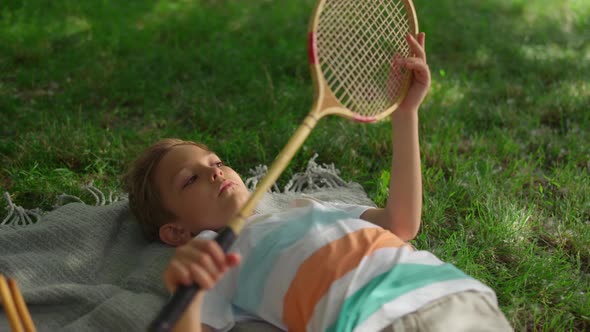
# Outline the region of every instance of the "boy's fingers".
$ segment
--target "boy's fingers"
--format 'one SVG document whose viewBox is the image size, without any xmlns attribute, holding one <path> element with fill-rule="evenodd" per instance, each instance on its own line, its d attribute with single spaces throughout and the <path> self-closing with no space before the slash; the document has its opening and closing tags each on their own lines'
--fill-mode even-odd
<svg viewBox="0 0 590 332">
<path fill-rule="evenodd" d="M 235 253 L 225 254 L 216 242 L 210 241 L 196 241 L 195 243 L 177 248 L 175 256 L 170 262 L 163 276 L 166 288 L 171 292 L 175 291 L 179 285 L 184 285 L 188 286 L 196 282 L 201 288 L 206 289 L 212 288 L 228 269 L 239 264 L 241 260 L 240 255 Z M 222 261 L 217 261 L 220 256 Z"/>
<path fill-rule="evenodd" d="M 205 252 L 210 255 L 212 259 L 220 270 L 223 270 L 225 262 L 225 255 L 223 251 L 219 245 L 214 241 L 204 241 L 200 242 L 196 242 L 195 247 L 199 250 Z"/>
<path fill-rule="evenodd" d="M 197 264 L 193 264 L 188 267 L 190 272 L 192 281 L 198 284 L 201 288 L 205 289 L 209 289 L 213 287 L 218 277 L 216 274 L 213 274 Z"/>
<path fill-rule="evenodd" d="M 422 59 L 412 58 L 408 58 L 404 63 L 405 68 L 414 72 L 414 78 L 421 83 L 428 85 L 430 75 L 428 66 Z"/>
<path fill-rule="evenodd" d="M 426 57 L 425 52 L 423 48 L 412 34 L 408 34 L 406 38 L 411 49 L 415 56 L 426 61 Z"/>
<path fill-rule="evenodd" d="M 418 36 L 419 43 L 421 46 L 424 52 L 424 58 L 423 58 L 425 62 L 427 61 L 426 57 L 425 46 L 425 33 L 423 32 L 421 32 Z"/>
<path fill-rule="evenodd" d="M 218 266 L 223 267 L 225 259 L 224 260 L 225 254 L 220 246 L 217 242 L 211 241 L 207 243 L 207 247 L 206 248 L 207 250 L 212 256 Z"/>
<path fill-rule="evenodd" d="M 170 261 L 170 263 L 164 274 L 164 279 L 167 289 L 172 292 L 176 289 L 179 284 L 188 285 L 190 284 L 191 280 L 189 271 L 179 262 L 176 260 Z"/>
<path fill-rule="evenodd" d="M 406 68 L 411 69 L 415 69 L 422 70 L 422 69 L 426 70 L 428 66 L 427 65 L 422 59 L 414 57 L 404 59 L 399 63 Z"/>
<path fill-rule="evenodd" d="M 187 263 L 191 265 L 198 265 L 209 273 L 212 274 L 217 274 L 221 272 L 225 269 L 224 264 L 217 264 L 209 253 L 205 252 L 200 252 L 194 259 Z"/>
<path fill-rule="evenodd" d="M 231 267 L 233 267 L 237 265 L 241 262 L 241 256 L 238 254 L 232 253 L 228 253 L 230 254 L 226 255 L 226 263 Z"/>
<path fill-rule="evenodd" d="M 201 265 L 205 268 L 215 273 L 223 269 L 223 264 L 217 264 L 208 252 L 198 248 L 190 246 L 180 248 L 175 257 L 177 261 L 186 266 L 193 264 L 197 264 Z"/>
</svg>

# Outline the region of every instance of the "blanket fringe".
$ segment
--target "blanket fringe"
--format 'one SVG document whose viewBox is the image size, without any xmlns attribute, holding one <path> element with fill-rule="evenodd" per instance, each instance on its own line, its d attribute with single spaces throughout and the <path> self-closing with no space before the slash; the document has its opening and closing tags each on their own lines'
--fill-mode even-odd
<svg viewBox="0 0 590 332">
<path fill-rule="evenodd" d="M 2 221 L 0 225 L 4 226 L 8 225 L 17 226 L 24 226 L 29 225 L 35 223 L 41 219 L 43 211 L 37 208 L 33 209 L 26 209 L 13 203 L 9 193 L 5 191 L 4 196 L 7 203 L 6 209 L 9 210 L 8 214 Z"/>
<path fill-rule="evenodd" d="M 249 173 L 253 175 L 244 181 L 247 188 L 251 191 L 255 190 L 258 184 L 264 177 L 268 171 L 268 167 L 265 165 L 258 165 L 253 169 L 249 169 Z M 275 192 L 279 193 L 280 191 L 278 187 L 275 182 L 271 187 L 269 191 L 271 192 Z"/>
<path fill-rule="evenodd" d="M 94 186 L 93 182 L 90 183 L 82 188 L 82 189 L 87 191 L 95 199 L 94 206 L 103 206 L 119 201 L 126 199 L 126 195 L 120 195 L 114 196 L 114 194 L 109 188 L 107 197 L 103 192 L 103 191 Z M 77 202 L 87 204 L 80 197 L 63 193 L 58 196 L 57 203 L 53 206 L 56 208 L 64 205 L 68 203 Z"/>
<path fill-rule="evenodd" d="M 38 222 L 46 212 L 38 208 L 30 209 L 26 209 L 13 203 L 9 193 L 5 191 L 4 196 L 8 213 L 4 219 L 0 222 L 0 226 L 26 226 Z M 126 195 L 115 195 L 110 189 L 107 196 L 91 182 L 91 183 L 81 188 L 87 192 L 95 199 L 94 206 L 103 206 L 126 199 Z M 76 202 L 90 205 L 77 196 L 62 193 L 57 198 L 57 202 L 53 206 L 54 209 L 69 203 Z"/>
<path fill-rule="evenodd" d="M 303 192 L 327 188 L 335 188 L 345 186 L 346 182 L 339 177 L 340 171 L 335 168 L 334 164 L 326 164 L 318 165 L 315 161 L 318 156 L 317 152 L 309 161 L 305 171 L 300 173 L 296 173 L 284 188 L 284 192 Z"/>
<path fill-rule="evenodd" d="M 301 193 L 309 191 L 327 188 L 335 188 L 348 185 L 340 176 L 340 172 L 333 164 L 319 164 L 315 162 L 319 154 L 316 153 L 308 162 L 305 172 L 295 173 L 283 189 L 283 193 Z M 249 190 L 253 191 L 266 174 L 268 170 L 267 166 L 263 165 L 259 165 L 254 169 L 249 170 L 252 176 L 245 181 L 245 183 Z M 280 189 L 274 183 L 269 192 L 281 193 Z"/>
<path fill-rule="evenodd" d="M 315 162 L 319 154 L 315 154 L 308 162 L 305 172 L 296 173 L 288 182 L 283 189 L 283 193 L 302 193 L 325 188 L 336 188 L 348 185 L 339 175 L 340 171 L 335 168 L 334 164 L 319 164 Z M 45 211 L 38 208 L 32 209 L 25 209 L 20 206 L 15 205 L 12 201 L 9 193 L 5 191 L 4 196 L 7 203 L 6 209 L 9 210 L 8 215 L 2 220 L 1 225 L 25 226 L 35 223 L 40 220 Z M 104 206 L 119 201 L 127 199 L 127 194 L 115 195 L 110 189 L 107 196 L 91 182 L 82 188 L 94 198 L 94 206 Z M 251 176 L 245 180 L 245 184 L 249 190 L 253 191 L 269 170 L 266 165 L 259 165 L 252 169 L 248 170 Z M 90 205 L 77 196 L 62 193 L 58 197 L 54 209 L 69 203 L 76 202 Z M 273 193 L 281 193 L 279 187 L 274 183 L 269 191 Z"/>
</svg>

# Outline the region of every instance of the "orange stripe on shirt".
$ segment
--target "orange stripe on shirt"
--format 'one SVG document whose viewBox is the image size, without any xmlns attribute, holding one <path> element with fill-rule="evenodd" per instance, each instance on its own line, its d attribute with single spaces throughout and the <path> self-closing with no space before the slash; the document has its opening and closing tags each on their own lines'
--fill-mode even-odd
<svg viewBox="0 0 590 332">
<path fill-rule="evenodd" d="M 299 268 L 284 298 L 283 307 L 283 320 L 289 331 L 305 331 L 307 325 L 313 314 L 315 306 L 327 292 L 334 281 L 339 279 L 350 271 L 355 269 L 364 257 L 370 255 L 379 248 L 398 248 L 407 244 L 392 233 L 381 228 L 365 228 L 346 235 L 325 245 L 304 261 Z"/>
</svg>

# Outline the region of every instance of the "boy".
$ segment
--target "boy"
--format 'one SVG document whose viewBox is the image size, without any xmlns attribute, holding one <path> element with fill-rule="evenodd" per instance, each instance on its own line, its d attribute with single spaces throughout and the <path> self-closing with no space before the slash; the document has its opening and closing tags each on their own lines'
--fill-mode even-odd
<svg viewBox="0 0 590 332">
<path fill-rule="evenodd" d="M 393 142 L 393 158 L 389 199 L 384 209 L 342 204 L 330 204 L 301 199 L 294 202 L 293 208 L 277 214 L 251 216 L 232 249 L 233 253 L 224 254 L 212 238 L 248 199 L 249 192 L 237 173 L 222 163 L 220 158 L 203 145 L 177 140 L 164 140 L 150 148 L 136 163 L 128 177 L 130 204 L 147 235 L 177 248 L 164 274 L 165 284 L 171 292 L 180 284 L 198 283 L 201 289 L 177 325 L 174 331 L 229 331 L 238 320 L 263 320 L 283 330 L 296 331 L 391 331 L 410 330 L 433 331 L 510 331 L 510 326 L 498 308 L 493 290 L 425 251 L 415 251 L 406 244 L 419 231 L 422 203 L 422 189 L 418 134 L 418 109 L 431 85 L 424 47 L 425 35 L 421 33 L 415 38 L 409 34 L 406 39 L 416 57 L 395 60 L 395 64 L 413 71 L 413 81 L 406 97 L 392 116 Z"/>
</svg>

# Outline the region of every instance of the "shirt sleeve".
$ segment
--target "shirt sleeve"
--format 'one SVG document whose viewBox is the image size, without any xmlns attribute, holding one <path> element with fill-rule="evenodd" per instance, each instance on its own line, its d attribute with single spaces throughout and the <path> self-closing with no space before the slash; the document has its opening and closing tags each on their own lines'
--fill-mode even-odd
<svg viewBox="0 0 590 332">
<path fill-rule="evenodd" d="M 370 206 L 360 205 L 351 204 L 336 202 L 329 202 L 331 203 L 326 203 L 326 204 L 338 209 L 345 211 L 351 218 L 360 218 L 360 217 L 365 211 L 369 209 L 373 209 L 375 207 Z"/>
<path fill-rule="evenodd" d="M 215 238 L 218 234 L 217 232 L 210 230 L 204 230 L 194 237 L 195 238 L 209 240 L 214 240 Z"/>
<path fill-rule="evenodd" d="M 201 320 L 202 324 L 208 325 L 217 332 L 225 332 L 230 330 L 235 325 L 235 321 L 231 305 L 226 299 L 217 292 L 215 288 L 206 292 L 201 309 Z"/>
</svg>

